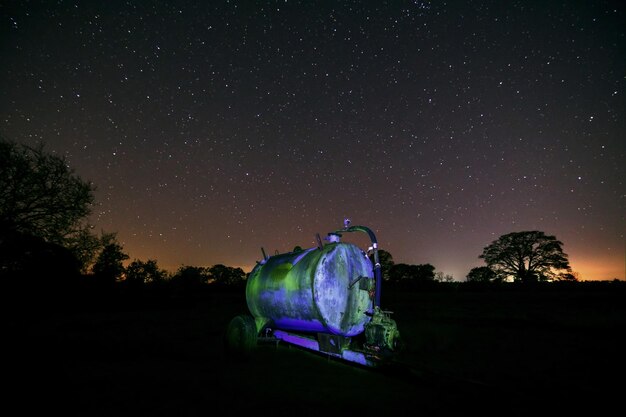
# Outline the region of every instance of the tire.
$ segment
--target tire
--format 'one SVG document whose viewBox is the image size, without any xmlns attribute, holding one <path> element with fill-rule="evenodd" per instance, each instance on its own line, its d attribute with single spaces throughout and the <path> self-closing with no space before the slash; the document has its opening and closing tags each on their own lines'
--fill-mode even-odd
<svg viewBox="0 0 626 417">
<path fill-rule="evenodd" d="M 225 346 L 226 352 L 229 356 L 238 357 L 247 357 L 256 349 L 258 332 L 257 334 L 255 319 L 249 315 L 238 315 L 229 322 L 225 335 Z"/>
<path fill-rule="evenodd" d="M 394 352 L 399 353 L 405 350 L 406 346 L 406 344 L 402 336 L 398 335 L 394 338 L 394 344 L 393 348 Z"/>
</svg>

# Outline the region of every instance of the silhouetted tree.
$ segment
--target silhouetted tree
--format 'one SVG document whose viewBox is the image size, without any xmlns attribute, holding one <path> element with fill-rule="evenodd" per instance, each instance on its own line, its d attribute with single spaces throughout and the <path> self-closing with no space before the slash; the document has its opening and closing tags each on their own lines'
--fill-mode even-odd
<svg viewBox="0 0 626 417">
<path fill-rule="evenodd" d="M 92 269 L 96 278 L 100 283 L 109 284 L 114 283 L 121 278 L 125 270 L 123 263 L 122 262 L 130 258 L 127 254 L 123 252 L 123 247 L 117 242 L 115 234 L 110 234 L 103 236 L 105 243 L 101 251 L 98 255 L 95 263 Z"/>
<path fill-rule="evenodd" d="M 221 264 L 217 264 L 207 269 L 210 276 L 209 282 L 219 285 L 231 286 L 244 283 L 246 279 L 246 275 L 244 271 L 240 268 L 229 267 Z"/>
<path fill-rule="evenodd" d="M 158 267 L 156 260 L 147 260 L 146 262 L 139 260 L 134 260 L 125 268 L 125 278 L 124 282 L 129 285 L 138 286 L 163 282 L 167 278 L 168 272 Z"/>
<path fill-rule="evenodd" d="M 71 251 L 57 244 L 48 242 L 39 237 L 13 231 L 13 233 L 4 233 L 0 238 L 0 278 L 3 284 L 7 284 L 14 289 L 42 292 L 57 291 L 64 291 L 75 285 L 80 276 L 80 264 Z"/>
<path fill-rule="evenodd" d="M 523 231 L 506 234 L 500 237 L 485 248 L 480 256 L 493 271 L 497 274 L 499 278 L 504 280 L 510 277 L 515 281 L 527 283 L 532 282 L 555 280 L 559 275 L 560 271 L 571 271 L 568 258 L 562 249 L 562 242 L 558 241 L 555 236 L 549 236 L 540 231 Z"/>
<path fill-rule="evenodd" d="M 206 267 L 189 266 L 185 265 L 179 268 L 175 274 L 171 277 L 170 281 L 173 286 L 184 291 L 190 291 L 205 286 L 208 282 L 210 275 Z"/>
<path fill-rule="evenodd" d="M 71 251 L 79 262 L 81 273 L 86 274 L 94 264 L 96 256 L 102 249 L 106 241 L 104 232 L 100 237 L 93 233 L 90 225 L 83 225 L 77 229 L 75 233 L 67 237 L 64 246 Z"/>
<path fill-rule="evenodd" d="M 497 281 L 498 276 L 492 269 L 486 266 L 479 267 L 475 267 L 470 270 L 466 277 L 466 282 L 490 282 Z"/>
<path fill-rule="evenodd" d="M 563 273 L 556 276 L 556 280 L 559 281 L 579 282 L 578 274 L 575 272 L 572 273 L 568 272 L 567 273 Z"/>
<path fill-rule="evenodd" d="M 390 268 L 388 281 L 392 283 L 398 283 L 404 280 L 410 279 L 411 275 L 410 269 L 410 265 L 405 263 L 396 263 Z"/>
<path fill-rule="evenodd" d="M 430 264 L 411 265 L 402 263 L 398 263 L 393 265 L 390 269 L 390 282 L 401 283 L 408 283 L 431 282 L 435 282 L 435 267 Z"/>
<path fill-rule="evenodd" d="M 390 272 L 391 268 L 394 264 L 393 256 L 387 251 L 380 249 L 379 248 L 378 253 L 379 262 L 381 266 L 381 273 L 383 281 L 389 281 L 390 277 Z M 369 258 L 372 263 L 374 263 L 374 256 L 373 252 L 369 254 Z"/>
<path fill-rule="evenodd" d="M 94 188 L 91 183 L 84 181 L 70 169 L 68 163 L 64 158 L 44 152 L 42 144 L 36 148 L 18 144 L 0 137 L 0 230 L 11 230 L 41 238 L 48 242 L 63 245 L 81 229 L 83 220 L 89 215 L 94 198 Z"/>
<path fill-rule="evenodd" d="M 415 279 L 418 281 L 435 281 L 435 267 L 430 264 L 417 264 Z"/>
<path fill-rule="evenodd" d="M 452 274 L 445 274 L 445 273 L 441 271 L 439 271 L 434 274 L 434 280 L 438 282 L 446 283 L 453 282 L 454 278 Z"/>
</svg>

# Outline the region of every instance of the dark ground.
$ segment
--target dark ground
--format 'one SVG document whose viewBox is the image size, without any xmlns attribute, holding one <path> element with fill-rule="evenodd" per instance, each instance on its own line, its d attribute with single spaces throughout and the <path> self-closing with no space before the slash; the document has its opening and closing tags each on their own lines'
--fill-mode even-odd
<svg viewBox="0 0 626 417">
<path fill-rule="evenodd" d="M 383 291 L 382 303 L 396 321 L 407 347 L 397 359 L 407 366 L 391 372 L 364 369 L 285 345 L 262 345 L 251 359 L 238 361 L 225 357 L 222 342 L 223 333 L 231 317 L 247 311 L 243 292 L 220 292 L 175 298 L 149 297 L 87 301 L 35 310 L 15 309 L 6 315 L 4 383 L 8 415 L 29 415 L 98 416 L 202 416 L 232 414 L 285 416 L 352 415 L 359 413 L 399 416 L 473 415 L 524 416 L 541 413 L 609 415 L 609 410 L 620 405 L 625 368 L 626 289 L 610 284 L 601 288 L 575 287 L 566 289 L 514 290 Z"/>
</svg>

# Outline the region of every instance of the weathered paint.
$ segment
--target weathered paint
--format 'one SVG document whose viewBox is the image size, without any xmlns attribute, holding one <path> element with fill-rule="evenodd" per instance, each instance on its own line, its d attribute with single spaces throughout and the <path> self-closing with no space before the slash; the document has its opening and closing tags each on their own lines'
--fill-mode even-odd
<svg viewBox="0 0 626 417">
<path fill-rule="evenodd" d="M 363 332 L 365 324 L 371 319 L 366 313 L 373 310 L 372 292 L 373 284 L 373 270 L 371 262 L 360 248 L 350 243 L 330 243 L 321 248 L 314 248 L 273 256 L 261 262 L 251 271 L 246 288 L 246 297 L 249 310 L 255 318 L 259 332 L 266 325 L 278 329 L 311 332 L 327 332 L 344 336 L 354 336 Z M 349 285 L 354 282 L 360 282 L 355 285 Z"/>
</svg>

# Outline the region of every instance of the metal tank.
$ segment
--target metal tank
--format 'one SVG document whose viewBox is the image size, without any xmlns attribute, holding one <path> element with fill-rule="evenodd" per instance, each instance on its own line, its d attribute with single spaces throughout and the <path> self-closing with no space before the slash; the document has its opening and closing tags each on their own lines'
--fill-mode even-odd
<svg viewBox="0 0 626 417">
<path fill-rule="evenodd" d="M 372 263 L 361 249 L 354 244 L 335 241 L 324 246 L 294 251 L 264 259 L 249 274 L 246 290 L 246 297 L 248 308 L 256 320 L 257 330 L 267 325 L 275 329 L 294 330 L 308 332 L 325 332 L 342 336 L 352 336 L 362 333 L 366 324 L 371 319 L 366 313 L 372 313 L 373 303 L 374 276 Z"/>
<path fill-rule="evenodd" d="M 246 287 L 246 298 L 249 314 L 236 315 L 228 324 L 224 339 L 227 354 L 248 355 L 262 342 L 283 342 L 365 366 L 379 366 L 401 347 L 401 339 L 395 321 L 390 318 L 391 312 L 380 309 L 382 273 L 378 255 L 378 245 L 374 233 L 366 226 L 350 226 L 350 219 L 345 219 L 343 229 L 328 233 L 328 244 L 323 244 L 318 234 L 316 247 L 305 249 L 296 247 L 293 251 L 268 257 L 263 250 L 263 257 L 249 274 Z M 367 253 L 354 244 L 341 242 L 342 233 L 363 232 L 369 234 L 372 244 Z M 368 253 L 372 255 L 373 262 L 368 258 Z"/>
</svg>

